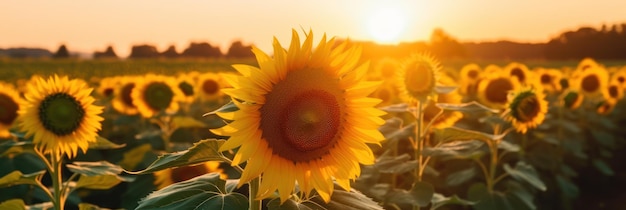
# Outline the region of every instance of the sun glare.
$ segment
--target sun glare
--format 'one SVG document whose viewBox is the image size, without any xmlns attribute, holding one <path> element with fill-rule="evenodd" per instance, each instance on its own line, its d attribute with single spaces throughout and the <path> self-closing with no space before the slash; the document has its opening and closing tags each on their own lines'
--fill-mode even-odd
<svg viewBox="0 0 626 210">
<path fill-rule="evenodd" d="M 388 8 L 380 9 L 372 13 L 368 20 L 367 26 L 370 34 L 374 40 L 380 43 L 391 43 L 396 42 L 401 33 L 403 32 L 406 26 L 405 18 L 400 10 Z"/>
</svg>

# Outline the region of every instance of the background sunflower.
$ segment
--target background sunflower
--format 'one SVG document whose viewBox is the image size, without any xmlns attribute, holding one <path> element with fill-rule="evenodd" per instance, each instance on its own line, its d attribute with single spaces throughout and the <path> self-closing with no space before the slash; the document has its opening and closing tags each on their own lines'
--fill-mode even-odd
<svg viewBox="0 0 626 210">
<path fill-rule="evenodd" d="M 179 103 L 184 97 L 184 95 L 178 86 L 176 80 L 172 77 L 160 75 L 148 74 L 138 83 L 131 93 L 132 101 L 139 112 L 144 118 L 149 118 L 159 113 L 173 114 L 177 112 L 179 108 Z"/>
<path fill-rule="evenodd" d="M 9 130 L 13 125 L 18 116 L 18 111 L 20 108 L 22 103 L 22 99 L 19 95 L 18 91 L 12 85 L 0 82 L 0 138 L 7 138 L 11 136 Z"/>
</svg>

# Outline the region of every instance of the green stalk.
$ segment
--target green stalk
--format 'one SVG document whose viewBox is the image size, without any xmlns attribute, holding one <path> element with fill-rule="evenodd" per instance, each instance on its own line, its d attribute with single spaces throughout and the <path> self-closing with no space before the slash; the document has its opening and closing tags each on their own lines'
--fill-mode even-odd
<svg viewBox="0 0 626 210">
<path fill-rule="evenodd" d="M 423 112 L 423 102 L 418 100 L 417 105 L 417 110 L 415 111 L 415 115 L 417 119 L 417 123 L 415 133 L 416 131 L 416 136 L 414 144 L 415 150 L 415 157 L 418 163 L 417 167 L 414 172 L 417 179 L 417 181 L 422 181 L 422 164 L 423 158 L 422 154 L 423 144 L 422 134 Z M 413 208 L 415 210 L 419 210 L 421 206 L 417 205 L 414 205 Z"/>
<path fill-rule="evenodd" d="M 498 145 L 501 139 L 497 139 L 494 141 L 489 141 L 489 147 L 491 155 L 490 161 L 489 176 L 487 180 L 487 184 L 488 192 L 493 192 L 493 190 L 495 183 L 495 176 L 498 159 Z M 494 128 L 494 136 L 495 136 L 499 135 L 500 129 L 500 125 L 495 125 Z"/>
<path fill-rule="evenodd" d="M 65 201 L 65 197 L 64 193 L 62 189 L 62 170 L 61 172 L 62 166 L 62 156 L 60 156 L 56 154 L 51 154 L 51 164 L 53 168 L 50 172 L 53 186 L 54 194 L 53 193 L 54 198 L 53 202 L 55 210 L 63 210 L 64 208 Z"/>
<path fill-rule="evenodd" d="M 257 200 L 256 197 L 257 194 L 259 189 L 260 182 L 259 177 L 256 178 L 250 181 L 249 186 L 249 210 L 261 210 L 262 208 L 262 204 L 261 200 Z"/>
</svg>

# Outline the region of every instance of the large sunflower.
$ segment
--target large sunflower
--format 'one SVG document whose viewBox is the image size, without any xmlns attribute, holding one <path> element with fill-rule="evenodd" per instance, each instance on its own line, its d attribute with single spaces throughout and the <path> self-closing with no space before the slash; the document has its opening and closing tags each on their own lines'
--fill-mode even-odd
<svg viewBox="0 0 626 210">
<path fill-rule="evenodd" d="M 373 107 L 381 100 L 366 97 L 375 90 L 379 83 L 363 81 L 368 68 L 367 64 L 359 64 L 360 47 L 347 47 L 348 41 L 334 48 L 334 38 L 327 42 L 325 34 L 315 49 L 312 48 L 313 36 L 310 31 L 302 45 L 295 29 L 288 51 L 284 49 L 278 41 L 274 39 L 274 54 L 273 58 L 253 46 L 253 50 L 260 68 L 246 65 L 233 65 L 244 76 L 225 76 L 226 81 L 234 87 L 222 91 L 231 96 L 239 111 L 219 114 L 222 118 L 235 121 L 219 129 L 213 129 L 214 133 L 230 137 L 220 150 L 229 150 L 239 147 L 233 161 L 235 165 L 248 161 L 239 182 L 240 186 L 262 174 L 258 199 L 266 198 L 278 190 L 282 202 L 292 194 L 297 181 L 300 191 L 307 196 L 314 188 L 324 200 L 328 202 L 333 190 L 333 180 L 345 189 L 350 189 L 350 181 L 356 179 L 360 173 L 360 164 L 373 164 L 375 158 L 366 143 L 379 144 L 384 138 L 377 128 L 385 122 L 379 117 L 386 113 Z"/>
<path fill-rule="evenodd" d="M 45 80 L 40 78 L 28 86 L 29 91 L 25 93 L 25 103 L 18 112 L 19 116 L 18 121 L 22 130 L 26 132 L 27 137 L 34 136 L 33 141 L 40 150 L 45 153 L 49 153 L 60 156 L 66 155 L 70 158 L 75 157 L 79 148 L 83 153 L 86 152 L 90 142 L 96 142 L 97 130 L 101 129 L 101 121 L 104 119 L 98 115 L 102 113 L 102 107 L 93 105 L 95 99 L 90 96 L 93 89 L 88 87 L 84 81 L 76 79 L 70 81 L 67 76 L 60 77 L 56 75 Z"/>
<path fill-rule="evenodd" d="M 431 55 L 425 54 L 415 54 L 406 60 L 396 73 L 396 84 L 398 88 L 399 95 L 401 99 L 407 102 L 414 103 L 420 101 L 424 102 L 431 96 L 436 95 L 435 88 L 436 84 L 437 84 L 441 67 L 438 61 L 435 60 Z"/>
<path fill-rule="evenodd" d="M 508 93 L 517 91 L 520 87 L 518 80 L 511 77 L 507 74 L 505 74 L 509 72 L 498 71 L 494 71 L 493 73 L 487 75 L 482 79 L 478 85 L 478 97 L 480 102 L 492 108 L 499 109 L 505 109 L 508 99 Z"/>
<path fill-rule="evenodd" d="M 535 128 L 544 121 L 548 108 L 548 103 L 545 99 L 545 95 L 543 94 L 541 89 L 533 89 L 527 88 L 520 91 L 509 94 L 508 113 L 506 119 L 511 122 L 517 131 L 525 134 L 529 128 Z"/>
<path fill-rule="evenodd" d="M 18 116 L 18 111 L 22 103 L 22 99 L 19 95 L 19 92 L 15 89 L 13 85 L 7 84 L 0 81 L 0 138 L 7 138 L 11 136 L 9 130 L 13 125 Z"/>
<path fill-rule="evenodd" d="M 179 108 L 179 102 L 183 99 L 184 95 L 181 90 L 177 87 L 177 83 L 175 79 L 171 77 L 161 75 L 147 74 L 141 82 L 137 83 L 136 87 L 132 90 L 131 95 L 133 103 L 137 108 L 140 114 L 145 118 L 149 118 L 156 115 L 161 112 L 169 114 L 173 114 L 177 112 Z"/>
<path fill-rule="evenodd" d="M 201 164 L 191 166 L 187 166 L 174 168 L 170 168 L 155 172 L 154 174 L 155 178 L 154 183 L 157 187 L 157 189 L 161 189 L 175 183 L 185 181 L 195 177 L 209 173 L 215 172 L 220 173 L 220 178 L 227 179 L 227 175 L 223 173 L 223 169 L 219 168 L 220 162 L 218 161 L 208 161 Z"/>
<path fill-rule="evenodd" d="M 606 88 L 609 78 L 608 73 L 605 68 L 601 67 L 592 67 L 583 71 L 579 71 L 578 75 L 573 81 L 572 87 L 578 90 L 586 96 L 592 98 L 600 95 L 603 89 Z"/>
<path fill-rule="evenodd" d="M 115 89 L 114 96 L 112 103 L 114 109 L 119 112 L 126 115 L 134 115 L 138 114 L 138 108 L 134 105 L 133 100 L 131 94 L 133 90 L 136 86 L 138 81 L 140 81 L 141 77 L 131 76 L 121 77 L 120 85 Z"/>
</svg>

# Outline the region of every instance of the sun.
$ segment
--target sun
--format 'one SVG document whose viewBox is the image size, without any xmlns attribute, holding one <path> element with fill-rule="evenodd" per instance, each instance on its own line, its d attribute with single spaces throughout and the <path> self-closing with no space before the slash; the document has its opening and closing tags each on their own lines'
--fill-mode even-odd
<svg viewBox="0 0 626 210">
<path fill-rule="evenodd" d="M 382 43 L 391 43 L 396 42 L 398 38 L 405 29 L 406 25 L 405 17 L 401 10 L 392 8 L 382 8 L 372 12 L 367 21 L 367 27 L 370 34 L 377 42 Z"/>
</svg>

